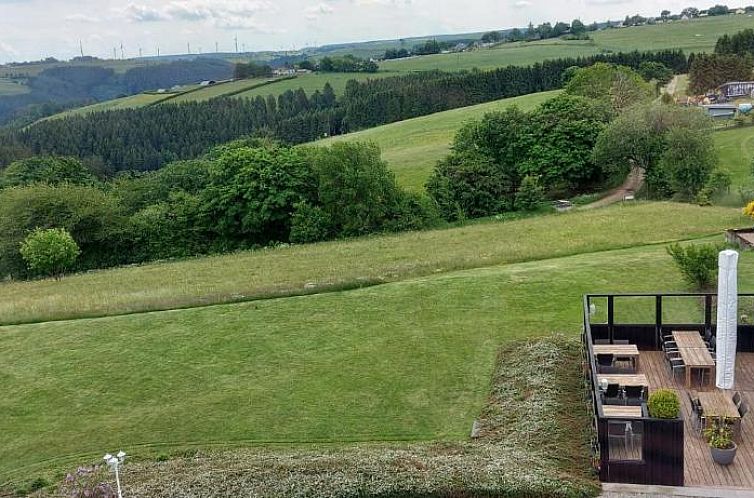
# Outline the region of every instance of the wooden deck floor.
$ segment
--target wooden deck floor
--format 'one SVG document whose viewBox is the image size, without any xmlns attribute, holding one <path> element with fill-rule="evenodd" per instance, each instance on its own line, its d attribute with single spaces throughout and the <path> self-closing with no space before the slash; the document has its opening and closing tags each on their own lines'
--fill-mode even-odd
<svg viewBox="0 0 754 498">
<path fill-rule="evenodd" d="M 640 370 L 647 375 L 651 391 L 662 387 L 673 388 L 679 392 L 682 402 L 682 408 L 685 420 L 685 486 L 716 487 L 730 487 L 754 489 L 754 411 L 749 413 L 742 422 L 741 434 L 737 441 L 738 450 L 735 462 L 728 467 L 717 465 L 712 461 L 709 449 L 705 442 L 695 429 L 692 422 L 691 408 L 683 381 L 679 374 L 675 381 L 664 361 L 663 352 L 641 352 Z M 754 353 L 741 353 L 737 356 L 736 389 L 742 393 L 742 397 L 750 406 L 754 406 Z"/>
</svg>

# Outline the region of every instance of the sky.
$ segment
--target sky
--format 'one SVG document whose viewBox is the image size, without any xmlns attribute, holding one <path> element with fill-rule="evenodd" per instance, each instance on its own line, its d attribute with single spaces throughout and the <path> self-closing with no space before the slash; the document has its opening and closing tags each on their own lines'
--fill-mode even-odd
<svg viewBox="0 0 754 498">
<path fill-rule="evenodd" d="M 124 56 L 155 55 L 159 46 L 162 55 L 192 52 L 235 51 L 235 37 L 241 50 L 290 50 L 308 46 L 347 42 L 402 38 L 434 34 L 474 32 L 525 26 L 529 23 L 567 21 L 578 18 L 585 22 L 623 19 L 627 14 L 658 15 L 664 8 L 676 13 L 693 3 L 688 1 L 620 0 L 255 0 L 0 0 L 0 62 L 35 60 L 49 56 L 66 59 L 79 55 L 81 42 L 84 54 L 100 57 L 111 57 L 116 46 L 119 57 L 122 44 Z"/>
</svg>

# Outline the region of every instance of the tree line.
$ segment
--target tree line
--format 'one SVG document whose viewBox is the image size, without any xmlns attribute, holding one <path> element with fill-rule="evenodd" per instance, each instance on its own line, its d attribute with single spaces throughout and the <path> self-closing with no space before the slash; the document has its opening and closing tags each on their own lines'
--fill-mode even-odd
<svg viewBox="0 0 754 498">
<path fill-rule="evenodd" d="M 556 89 L 563 85 L 563 74 L 568 68 L 589 66 L 601 61 L 636 68 L 647 62 L 659 62 L 676 73 L 685 72 L 688 60 L 683 51 L 668 51 L 658 52 L 631 52 L 552 60 L 524 67 L 510 66 L 489 71 L 470 71 L 454 73 L 434 71 L 363 81 L 348 81 L 343 95 L 336 99 L 330 85 L 308 96 L 303 90 L 287 91 L 279 96 L 257 97 L 253 99 L 219 98 L 203 102 L 191 102 L 103 112 L 45 121 L 17 132 L 0 135 L 0 163 L 4 150 L 18 154 L 18 146 L 36 154 L 51 154 L 99 159 L 113 171 L 130 170 L 152 170 L 172 161 L 198 157 L 213 146 L 248 135 L 270 137 L 294 144 L 447 110 L 510 97 Z"/>
<path fill-rule="evenodd" d="M 528 114 L 515 108 L 487 114 L 481 119 L 467 123 L 456 135 L 450 154 L 438 163 L 426 187 L 442 216 L 449 220 L 489 216 L 504 212 L 536 209 L 546 200 L 602 190 L 608 184 L 623 180 L 633 165 L 645 171 L 650 196 L 657 198 L 673 198 L 707 204 L 713 196 L 726 190 L 730 183 L 730 174 L 717 168 L 717 157 L 711 136 L 712 120 L 693 109 L 653 102 L 656 89 L 638 73 L 629 68 L 602 63 L 572 71 L 563 94 L 548 101 Z"/>
<path fill-rule="evenodd" d="M 423 195 L 406 192 L 398 186 L 375 145 L 339 143 L 330 147 L 292 147 L 262 139 L 247 139 L 217 147 L 198 160 L 173 162 L 157 172 L 125 173 L 105 182 L 77 158 L 39 157 L 14 162 L 0 174 L 0 276 L 19 278 L 61 273 L 63 267 L 81 270 L 162 259 L 232 251 L 283 243 L 302 243 L 378 232 L 423 229 L 440 221 L 431 201 Z"/>
</svg>

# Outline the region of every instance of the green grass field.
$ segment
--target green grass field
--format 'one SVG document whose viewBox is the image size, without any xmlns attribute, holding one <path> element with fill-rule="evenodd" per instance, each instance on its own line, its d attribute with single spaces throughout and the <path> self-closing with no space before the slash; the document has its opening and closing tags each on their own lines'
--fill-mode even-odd
<svg viewBox="0 0 754 498">
<path fill-rule="evenodd" d="M 143 107 L 154 104 L 163 100 L 172 94 L 149 94 L 143 93 L 102 102 L 83 107 L 68 110 L 44 119 L 56 119 L 74 116 L 79 116 L 97 112 Z"/>
<path fill-rule="evenodd" d="M 178 103 L 194 101 L 205 101 L 231 93 L 238 92 L 248 88 L 259 86 L 269 80 L 265 78 L 258 78 L 256 79 L 247 79 L 235 81 L 223 82 L 213 85 L 205 87 L 201 87 L 194 91 L 183 93 L 167 101 L 171 103 Z"/>
<path fill-rule="evenodd" d="M 752 171 L 752 159 L 754 155 L 754 127 L 746 126 L 747 127 L 726 129 L 716 132 L 714 137 L 720 160 L 720 167 L 729 171 L 732 176 L 732 183 L 731 192 L 721 200 L 723 204 L 741 207 L 744 201 L 738 191 L 739 187 L 748 190 L 754 189 L 754 175 Z"/>
<path fill-rule="evenodd" d="M 239 253 L 76 274 L 63 279 L 0 283 L 0 323 L 4 324 L 87 317 L 176 308 L 260 298 L 295 295 L 376 284 L 450 271 L 526 261 L 701 237 L 717 233 L 726 228 L 744 225 L 747 221 L 736 208 L 703 208 L 686 204 L 664 203 L 641 203 L 634 206 L 619 206 L 593 211 L 541 216 L 508 222 L 488 221 L 455 228 L 370 237 Z"/>
<path fill-rule="evenodd" d="M 455 134 L 465 122 L 482 117 L 485 113 L 504 109 L 514 105 L 526 111 L 533 109 L 546 100 L 555 96 L 559 92 L 545 92 L 536 94 L 522 96 L 438 113 L 332 138 L 317 143 L 324 146 L 337 141 L 369 141 L 378 144 L 382 151 L 382 157 L 387 161 L 399 184 L 413 190 L 422 190 L 436 163 L 448 153 Z"/>
<path fill-rule="evenodd" d="M 12 96 L 25 94 L 30 92 L 30 88 L 25 85 L 9 79 L 0 78 L 0 96 Z"/>
<path fill-rule="evenodd" d="M 581 296 L 585 292 L 634 291 L 674 291 L 686 289 L 662 246 L 645 246 L 627 250 L 603 252 L 450 273 L 402 281 L 366 289 L 203 308 L 76 321 L 0 328 L 0 360 L 4 395 L 0 400 L 0 431 L 5 437 L 0 452 L 0 482 L 32 474 L 42 468 L 70 465 L 97 458 L 103 449 L 123 447 L 134 456 L 148 456 L 169 448 L 227 444 L 464 439 L 487 394 L 489 378 L 497 348 L 508 341 L 556 332 L 579 333 Z M 746 252 L 741 259 L 742 290 L 754 275 L 754 256 Z M 553 237 L 548 248 L 567 241 Z"/>
<path fill-rule="evenodd" d="M 474 68 L 487 69 L 509 65 L 528 65 L 548 59 L 591 55 L 606 51 L 623 52 L 634 50 L 655 50 L 678 48 L 688 52 L 708 52 L 713 50 L 718 37 L 726 33 L 731 34 L 743 29 L 754 28 L 754 18 L 744 15 L 731 15 L 664 24 L 617 29 L 610 29 L 590 34 L 592 41 L 574 41 L 552 40 L 524 43 L 503 44 L 493 48 L 458 54 L 442 54 L 391 61 L 386 61 L 381 64 L 382 69 L 399 72 L 438 69 L 451 71 Z"/>
<path fill-rule="evenodd" d="M 386 71 L 373 74 L 361 73 L 313 73 L 301 75 L 293 79 L 289 79 L 254 89 L 235 95 L 239 98 L 254 98 L 258 96 L 279 95 L 288 90 L 296 90 L 300 88 L 304 89 L 308 96 L 317 90 L 322 91 L 325 84 L 329 82 L 333 88 L 336 94 L 341 94 L 344 90 L 347 82 L 353 79 L 361 81 L 371 78 L 376 78 L 390 76 Z"/>
</svg>

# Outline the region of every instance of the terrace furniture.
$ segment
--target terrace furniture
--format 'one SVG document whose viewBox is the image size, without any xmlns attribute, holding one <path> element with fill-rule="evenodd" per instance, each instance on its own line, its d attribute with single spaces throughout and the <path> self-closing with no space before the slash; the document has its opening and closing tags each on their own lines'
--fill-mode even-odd
<svg viewBox="0 0 754 498">
<path fill-rule="evenodd" d="M 666 355 L 666 360 L 671 370 L 674 379 L 677 372 L 685 373 L 686 367 L 681 357 L 670 356 Z M 678 354 L 676 351 L 674 354 Z"/>
<path fill-rule="evenodd" d="M 731 397 L 721 390 L 713 390 L 715 391 L 701 392 L 697 393 L 701 409 L 705 419 L 720 418 L 730 419 L 734 426 L 734 434 L 738 434 L 740 430 L 740 421 L 742 417 L 737 406 L 736 406 Z"/>
<path fill-rule="evenodd" d="M 610 344 L 610 343 L 609 339 L 596 339 L 592 342 L 596 345 L 603 345 Z"/>
<path fill-rule="evenodd" d="M 614 359 L 613 354 L 598 354 L 600 353 L 596 354 L 596 358 L 598 366 L 602 367 L 605 366 L 613 366 Z"/>
<path fill-rule="evenodd" d="M 620 402 L 621 394 L 621 389 L 619 384 L 609 383 L 606 390 L 603 394 L 603 404 L 617 404 Z"/>
<path fill-rule="evenodd" d="M 740 392 L 735 392 L 732 398 L 733 402 L 740 408 L 741 400 L 741 396 Z"/>
<path fill-rule="evenodd" d="M 614 339 L 613 344 L 618 345 L 626 345 L 630 344 L 630 341 L 628 340 L 615 340 Z"/>
<path fill-rule="evenodd" d="M 696 331 L 675 331 L 672 333 L 673 339 L 679 349 L 688 348 L 702 348 L 706 349 L 707 347 L 700 333 Z"/>
<path fill-rule="evenodd" d="M 738 411 L 741 418 L 742 418 L 748 413 L 749 409 L 749 407 L 747 403 L 743 402 L 742 401 L 738 407 Z"/>
<path fill-rule="evenodd" d="M 704 426 L 703 421 L 703 412 L 699 403 L 699 400 L 693 397 L 689 391 L 687 394 L 690 404 L 693 417 L 693 424 L 696 431 L 702 432 Z"/>
<path fill-rule="evenodd" d="M 671 351 L 675 351 L 679 350 L 677 344 L 673 341 L 666 341 L 662 343 L 662 350 L 667 353 L 667 352 Z"/>
<path fill-rule="evenodd" d="M 641 406 L 644 399 L 644 386 L 635 386 L 624 386 L 624 402 L 626 405 L 637 406 Z"/>
<path fill-rule="evenodd" d="M 638 368 L 640 354 L 636 345 L 626 344 L 614 344 L 607 345 L 593 345 L 593 351 L 597 356 L 599 365 L 603 365 L 599 357 L 609 355 L 611 360 L 611 366 L 616 362 L 630 362 L 635 370 Z M 603 366 L 607 366 L 606 362 Z M 606 358 L 604 361 L 607 362 Z"/>
<path fill-rule="evenodd" d="M 648 389 L 649 385 L 646 375 L 642 374 L 598 374 L 598 383 L 602 383 L 606 380 L 610 384 L 616 384 L 621 387 L 632 386 L 640 386 Z"/>
<path fill-rule="evenodd" d="M 680 348 L 679 352 L 685 366 L 686 380 L 687 389 L 691 387 L 691 374 L 693 370 L 699 370 L 701 375 L 700 382 L 700 386 L 703 386 L 705 377 L 709 373 L 710 380 L 715 376 L 715 362 L 710 353 L 706 348 Z"/>
<path fill-rule="evenodd" d="M 643 412 L 641 406 L 608 405 L 610 406 L 603 406 L 603 413 L 605 417 L 616 418 L 643 418 Z"/>
</svg>

